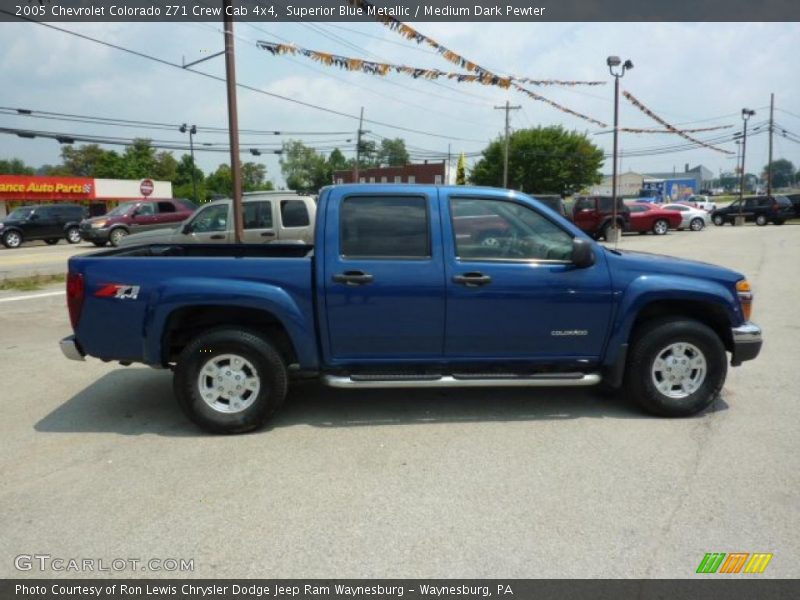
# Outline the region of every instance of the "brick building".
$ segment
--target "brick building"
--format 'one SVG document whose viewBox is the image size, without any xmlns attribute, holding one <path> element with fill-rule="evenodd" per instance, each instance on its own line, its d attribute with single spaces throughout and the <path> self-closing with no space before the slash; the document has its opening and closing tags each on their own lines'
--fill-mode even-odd
<svg viewBox="0 0 800 600">
<path fill-rule="evenodd" d="M 411 164 L 399 167 L 379 167 L 359 169 L 359 183 L 405 183 L 428 184 L 446 184 L 445 174 L 446 168 L 445 161 L 434 163 Z M 354 183 L 354 170 L 338 170 L 333 173 L 333 183 L 337 184 Z"/>
</svg>

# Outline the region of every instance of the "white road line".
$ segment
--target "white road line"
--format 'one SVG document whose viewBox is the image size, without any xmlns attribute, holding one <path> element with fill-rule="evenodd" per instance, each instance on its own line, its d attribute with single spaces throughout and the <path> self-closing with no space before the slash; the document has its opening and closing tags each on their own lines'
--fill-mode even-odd
<svg viewBox="0 0 800 600">
<path fill-rule="evenodd" d="M 21 296 L 16 296 L 8 298 L 0 298 L 0 303 L 26 300 L 40 298 L 56 296 L 65 294 L 65 291 L 58 291 L 56 292 L 51 292 L 36 294 Z"/>
</svg>

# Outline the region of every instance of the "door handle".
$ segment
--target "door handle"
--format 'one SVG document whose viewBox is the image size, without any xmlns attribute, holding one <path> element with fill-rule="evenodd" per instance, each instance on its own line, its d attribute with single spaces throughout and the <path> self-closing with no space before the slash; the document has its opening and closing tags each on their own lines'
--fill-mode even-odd
<svg viewBox="0 0 800 600">
<path fill-rule="evenodd" d="M 373 275 L 359 271 L 348 271 L 343 273 L 333 275 L 332 280 L 337 283 L 343 283 L 349 286 L 353 286 L 369 284 L 373 281 Z"/>
<path fill-rule="evenodd" d="M 490 284 L 492 280 L 490 276 L 484 274 L 479 272 L 469 272 L 464 274 L 453 276 L 453 282 L 464 285 L 467 287 L 478 287 Z"/>
<path fill-rule="evenodd" d="M 275 236 L 275 232 L 268 231 L 260 233 L 261 237 L 273 237 Z"/>
<path fill-rule="evenodd" d="M 225 236 L 221 234 L 215 234 L 210 236 L 210 239 L 215 240 L 220 240 L 225 239 Z"/>
</svg>

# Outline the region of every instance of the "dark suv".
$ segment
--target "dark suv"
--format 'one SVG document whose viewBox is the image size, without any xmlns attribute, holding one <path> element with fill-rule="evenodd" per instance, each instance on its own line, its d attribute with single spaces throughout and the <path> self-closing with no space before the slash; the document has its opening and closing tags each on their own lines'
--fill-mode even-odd
<svg viewBox="0 0 800 600">
<path fill-rule="evenodd" d="M 793 206 L 794 214 L 794 218 L 800 218 L 800 193 L 792 193 L 790 194 L 786 194 L 786 197 L 789 199 Z"/>
<path fill-rule="evenodd" d="M 611 196 L 588 196 L 576 198 L 573 208 L 573 221 L 579 228 L 596 239 L 608 239 L 610 231 L 613 227 L 613 202 Z M 621 198 L 617 198 L 617 219 L 618 227 L 622 230 L 628 230 L 630 221 L 630 211 Z"/>
<path fill-rule="evenodd" d="M 745 197 L 743 200 L 737 200 L 725 207 L 719 208 L 711 213 L 712 220 L 715 225 L 721 226 L 727 223 L 734 224 L 735 217 L 741 214 L 745 217 L 745 222 L 754 222 L 761 227 L 769 223 L 780 225 L 794 216 L 794 209 L 790 200 L 784 196 L 763 196 Z"/>
<path fill-rule="evenodd" d="M 48 244 L 56 244 L 62 238 L 73 244 L 81 241 L 79 223 L 88 213 L 87 209 L 79 205 L 69 204 L 52 204 L 21 207 L 14 210 L 0 223 L 0 241 L 8 248 L 18 248 L 24 241 L 43 240 Z"/>
<path fill-rule="evenodd" d="M 193 214 L 197 206 L 188 200 L 180 199 L 157 199 L 159 200 L 136 201 L 123 202 L 105 215 L 84 220 L 80 225 L 80 234 L 83 239 L 93 243 L 97 246 L 104 246 L 108 241 L 115 247 L 129 234 L 168 228 L 173 228 Z"/>
</svg>

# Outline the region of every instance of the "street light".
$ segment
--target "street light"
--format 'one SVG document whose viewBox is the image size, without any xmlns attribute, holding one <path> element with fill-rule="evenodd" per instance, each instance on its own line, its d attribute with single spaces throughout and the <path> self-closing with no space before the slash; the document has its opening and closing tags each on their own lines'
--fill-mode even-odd
<svg viewBox="0 0 800 600">
<path fill-rule="evenodd" d="M 196 171 L 193 146 L 193 135 L 197 133 L 197 129 L 195 125 L 188 126 L 185 123 L 180 126 L 179 131 L 182 133 L 189 133 L 191 161 L 191 175 L 193 190 L 193 199 L 196 204 L 198 203 L 195 169 Z"/>
<path fill-rule="evenodd" d="M 626 60 L 623 64 L 619 56 L 610 56 L 606 59 L 610 74 L 615 78 L 614 93 L 614 125 L 613 148 L 612 187 L 612 218 L 615 243 L 619 237 L 617 218 L 617 172 L 618 150 L 619 114 L 619 81 L 624 75 L 626 71 L 633 68 L 633 64 L 631 60 Z"/>
<path fill-rule="evenodd" d="M 742 146 L 741 168 L 740 183 L 740 190 L 739 215 L 737 216 L 738 224 L 742 224 L 742 213 L 745 176 L 745 159 L 746 149 L 747 125 L 749 118 L 755 115 L 755 111 L 744 107 L 741 112 L 743 123 Z"/>
</svg>

